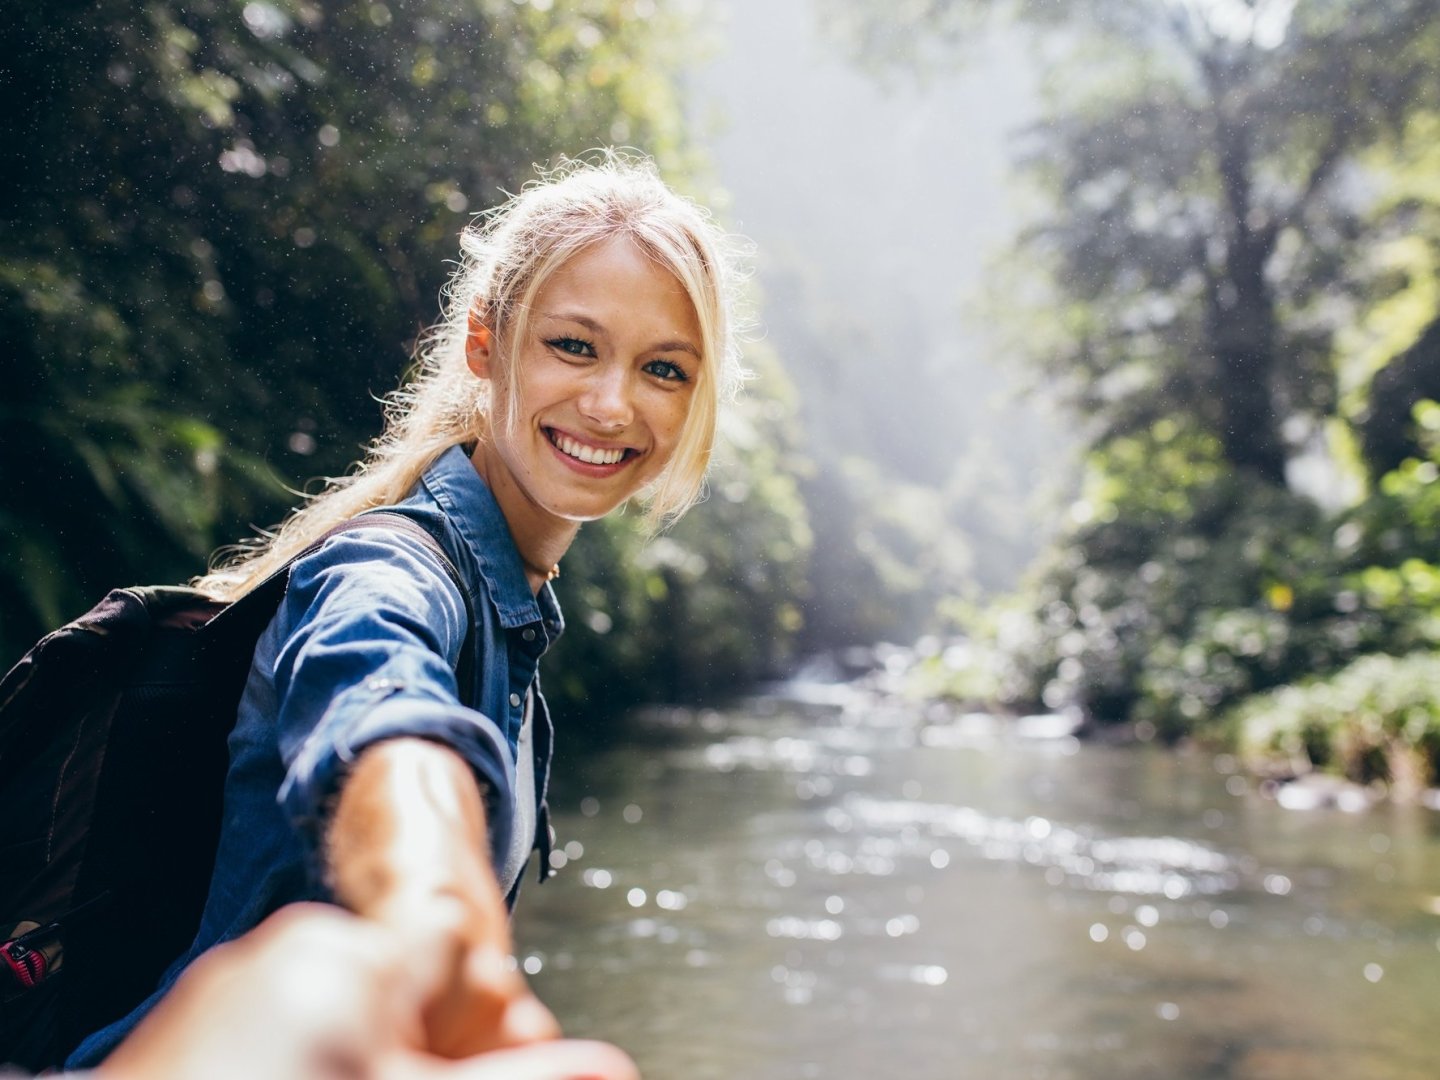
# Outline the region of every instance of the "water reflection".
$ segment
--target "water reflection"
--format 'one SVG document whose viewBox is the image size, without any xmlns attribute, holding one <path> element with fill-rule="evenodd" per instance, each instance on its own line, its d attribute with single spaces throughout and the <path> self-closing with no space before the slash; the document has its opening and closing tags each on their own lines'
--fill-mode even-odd
<svg viewBox="0 0 1440 1080">
<path fill-rule="evenodd" d="M 953 838 L 973 847 L 987 860 L 1018 862 L 1043 868 L 1045 881 L 1053 887 L 1068 883 L 1082 887 L 1128 894 L 1162 896 L 1175 901 L 1194 894 L 1214 895 L 1237 888 L 1241 876 L 1231 859 L 1207 846 L 1175 837 L 1111 837 L 1087 835 L 1088 831 L 1033 815 L 1023 820 L 989 816 L 973 808 L 856 797 L 826 814 L 826 821 L 841 832 L 867 832 L 866 845 L 877 848 L 873 833 L 889 829 L 898 833 L 898 842 L 884 848 L 945 867 L 950 861 L 949 849 L 935 846 L 931 838 Z M 1267 875 L 1267 880 L 1284 881 L 1283 875 Z"/>
<path fill-rule="evenodd" d="M 986 717 L 944 721 L 886 699 L 830 688 L 794 700 L 762 699 L 731 713 L 662 710 L 643 717 L 645 744 L 580 763 L 557 794 L 562 874 L 545 888 L 528 887 L 517 929 L 524 968 L 571 1033 L 610 1036 L 628 1046 L 651 1079 L 861 1077 L 901 1070 L 918 1080 L 976 1077 L 1433 1077 L 1440 1050 L 1431 1015 L 1440 982 L 1440 845 L 1433 811 L 1396 808 L 1289 810 L 1259 796 L 1227 760 L 1080 746 L 1058 724 L 1019 741 Z"/>
</svg>

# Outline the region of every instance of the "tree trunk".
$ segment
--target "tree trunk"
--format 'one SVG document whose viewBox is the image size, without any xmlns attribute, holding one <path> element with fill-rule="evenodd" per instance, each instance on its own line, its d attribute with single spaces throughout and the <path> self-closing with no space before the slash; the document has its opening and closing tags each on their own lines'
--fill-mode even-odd
<svg viewBox="0 0 1440 1080">
<path fill-rule="evenodd" d="M 1282 420 L 1274 398 L 1274 373 L 1276 358 L 1273 298 L 1263 279 L 1263 261 L 1243 253 L 1231 258 L 1210 331 L 1217 372 L 1218 433 L 1227 458 L 1234 466 L 1276 486 L 1284 486 L 1286 454 L 1280 428 Z"/>
<path fill-rule="evenodd" d="M 1211 273 L 1208 330 L 1216 377 L 1217 432 L 1228 460 L 1237 468 L 1277 487 L 1285 484 L 1286 451 L 1281 433 L 1282 417 L 1276 403 L 1274 373 L 1277 362 L 1275 300 L 1264 273 L 1277 236 L 1274 229 L 1251 204 L 1251 151 L 1243 126 L 1221 117 L 1216 124 L 1218 163 L 1228 219 L 1225 254 L 1221 266 Z"/>
</svg>

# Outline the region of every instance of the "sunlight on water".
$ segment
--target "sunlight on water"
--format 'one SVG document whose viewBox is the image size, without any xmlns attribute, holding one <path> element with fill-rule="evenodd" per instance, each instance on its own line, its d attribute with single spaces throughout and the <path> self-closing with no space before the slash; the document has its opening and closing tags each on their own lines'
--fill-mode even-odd
<svg viewBox="0 0 1440 1080">
<path fill-rule="evenodd" d="M 571 1034 L 611 1037 L 629 1048 L 650 1078 L 778 1080 L 863 1077 L 901 1071 L 914 1080 L 951 1080 L 954 1076 L 1074 1078 L 1366 1076 L 1367 1080 L 1429 1080 L 1437 1049 L 1430 1004 L 1440 993 L 1440 835 L 1432 811 L 1291 811 L 1263 798 L 1224 760 L 1083 746 L 1050 721 L 1021 740 L 992 718 L 962 717 L 949 726 L 841 687 L 820 702 L 762 699 L 739 711 L 651 710 L 639 728 L 663 733 L 663 747 L 620 749 L 585 762 L 580 775 L 560 779 L 555 802 L 561 874 L 542 889 L 527 884 L 517 925 L 521 966 Z"/>
<path fill-rule="evenodd" d="M 843 829 L 898 830 L 906 854 L 932 862 L 937 851 L 945 851 L 940 865 L 948 865 L 949 852 L 931 845 L 931 838 L 954 838 L 977 849 L 983 858 L 1057 869 L 1061 875 L 1046 874 L 1046 880 L 1053 885 L 1068 881 L 1095 889 L 1179 899 L 1197 893 L 1212 895 L 1235 889 L 1240 877 L 1229 858 L 1203 845 L 1173 837 L 1095 837 L 1079 829 L 1035 816 L 1022 820 L 991 817 L 971 808 L 907 802 L 890 802 L 858 797 L 847 801 L 844 810 L 827 815 L 827 824 L 844 822 Z M 925 828 L 924 838 L 912 830 L 916 824 Z"/>
</svg>

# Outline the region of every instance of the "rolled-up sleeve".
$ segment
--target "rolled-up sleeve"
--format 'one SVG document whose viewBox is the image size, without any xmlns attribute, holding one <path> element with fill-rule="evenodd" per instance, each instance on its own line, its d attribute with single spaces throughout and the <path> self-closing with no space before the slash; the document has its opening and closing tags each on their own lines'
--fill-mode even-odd
<svg viewBox="0 0 1440 1080">
<path fill-rule="evenodd" d="M 284 636 L 276 655 L 273 675 L 277 698 L 279 749 L 287 773 L 278 797 L 313 857 L 318 853 L 326 819 L 349 766 L 366 747 L 392 737 L 420 737 L 449 746 L 467 761 L 485 791 L 492 861 L 503 857 L 509 848 L 513 809 L 514 765 L 504 733 L 490 718 L 460 703 L 454 671 L 468 625 L 465 601 L 437 557 L 420 541 L 391 529 L 355 529 L 333 537 L 315 553 L 295 563 L 277 619 Z"/>
</svg>

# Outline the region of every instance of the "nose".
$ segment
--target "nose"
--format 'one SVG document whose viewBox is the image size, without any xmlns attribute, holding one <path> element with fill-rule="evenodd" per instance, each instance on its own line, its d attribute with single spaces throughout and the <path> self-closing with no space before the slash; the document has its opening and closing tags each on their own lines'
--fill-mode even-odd
<svg viewBox="0 0 1440 1080">
<path fill-rule="evenodd" d="M 634 416 L 630 373 L 619 365 L 598 365 L 577 402 L 582 416 L 596 425 L 597 429 L 607 431 L 620 431 L 630 424 Z"/>
</svg>

